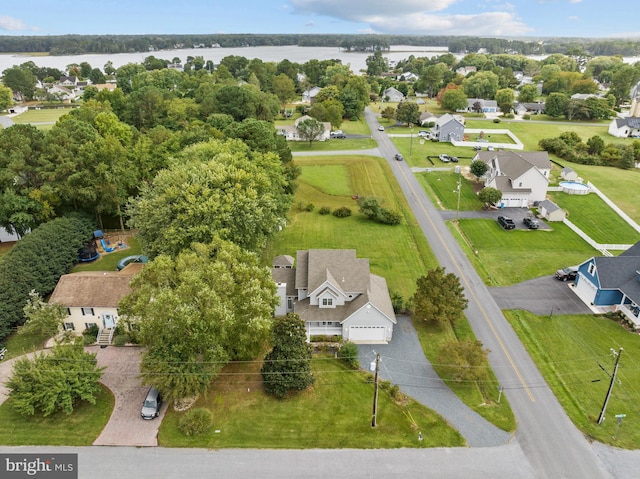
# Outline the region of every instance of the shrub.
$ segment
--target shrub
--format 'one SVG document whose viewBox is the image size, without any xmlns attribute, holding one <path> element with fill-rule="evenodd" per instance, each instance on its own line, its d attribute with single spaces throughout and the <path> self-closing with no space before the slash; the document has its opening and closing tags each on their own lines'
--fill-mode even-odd
<svg viewBox="0 0 640 479">
<path fill-rule="evenodd" d="M 342 218 L 348 217 L 352 215 L 351 209 L 348 208 L 343 206 L 337 209 L 332 213 L 335 217 Z"/>
<path fill-rule="evenodd" d="M 98 326 L 94 324 L 90 327 L 85 329 L 82 334 L 83 336 L 83 341 L 84 345 L 90 345 L 96 342 L 97 337 L 99 330 Z"/>
<path fill-rule="evenodd" d="M 349 341 L 345 341 L 341 346 L 338 352 L 338 356 L 350 367 L 354 369 L 359 369 L 359 362 L 358 357 L 359 351 L 357 345 Z"/>
<path fill-rule="evenodd" d="M 523 117 L 524 120 L 529 120 L 531 119 L 531 115 L 529 114 L 524 114 Z"/>
<path fill-rule="evenodd" d="M 310 337 L 310 342 L 336 342 L 340 341 L 340 337 L 336 335 L 314 335 Z"/>
<path fill-rule="evenodd" d="M 113 342 L 114 346 L 121 347 L 123 346 L 129 342 L 129 338 L 128 334 L 120 334 L 115 336 L 114 335 Z"/>
<path fill-rule="evenodd" d="M 496 124 L 501 122 L 502 121 L 498 118 L 494 118 L 496 119 L 493 119 L 493 123 L 497 123 Z"/>
<path fill-rule="evenodd" d="M 381 207 L 378 212 L 378 214 L 376 217 L 376 221 L 383 224 L 392 225 L 396 225 L 400 224 L 401 220 L 401 215 L 398 211 L 386 209 Z"/>
<path fill-rule="evenodd" d="M 200 407 L 201 408 L 195 408 L 188 411 L 178 420 L 178 429 L 184 434 L 188 436 L 194 436 L 205 432 L 212 426 L 212 414 L 208 409 Z"/>
<path fill-rule="evenodd" d="M 324 206 L 319 209 L 319 214 L 323 215 L 327 215 L 331 213 L 331 211 L 329 207 Z"/>
<path fill-rule="evenodd" d="M 305 206 L 305 210 L 309 212 L 313 211 L 315 209 L 315 205 L 311 203 L 309 203 Z"/>
</svg>

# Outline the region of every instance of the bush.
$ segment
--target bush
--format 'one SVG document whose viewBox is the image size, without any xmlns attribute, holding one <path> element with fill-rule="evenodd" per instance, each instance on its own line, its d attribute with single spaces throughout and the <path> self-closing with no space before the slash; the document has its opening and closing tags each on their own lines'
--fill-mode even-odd
<svg viewBox="0 0 640 479">
<path fill-rule="evenodd" d="M 212 426 L 212 414 L 208 409 L 200 407 L 201 408 L 195 408 L 188 411 L 178 420 L 178 429 L 184 434 L 188 436 L 194 436 L 205 432 Z"/>
<path fill-rule="evenodd" d="M 398 211 L 386 209 L 381 207 L 376 217 L 376 221 L 383 224 L 392 225 L 396 225 L 400 224 L 401 220 L 401 215 Z"/>
<path fill-rule="evenodd" d="M 309 212 L 313 211 L 315 209 L 315 205 L 311 203 L 309 203 L 305 206 L 305 210 Z"/>
<path fill-rule="evenodd" d="M 324 206 L 319 209 L 319 214 L 323 215 L 327 215 L 331 213 L 331 211 L 329 207 Z"/>
<path fill-rule="evenodd" d="M 120 334 L 115 336 L 114 335 L 113 342 L 114 346 L 121 347 L 125 345 L 129 342 L 129 338 L 128 334 Z"/>
<path fill-rule="evenodd" d="M 352 215 L 351 209 L 348 208 L 343 206 L 337 209 L 332 213 L 335 217 L 342 218 L 348 217 Z"/>
<path fill-rule="evenodd" d="M 493 119 L 493 123 L 497 123 L 496 124 L 501 122 L 502 121 L 498 118 L 494 118 L 496 119 Z"/>
<path fill-rule="evenodd" d="M 341 346 L 338 352 L 338 356 L 350 367 L 354 369 L 358 369 L 360 365 L 359 364 L 358 356 L 359 352 L 357 345 L 349 341 L 345 341 Z"/>
<path fill-rule="evenodd" d="M 340 337 L 336 335 L 314 335 L 310 337 L 310 342 L 336 342 L 340 341 Z"/>
<path fill-rule="evenodd" d="M 531 115 L 529 114 L 524 114 L 523 117 L 524 120 L 529 120 L 531 119 Z"/>
<path fill-rule="evenodd" d="M 507 119 L 512 119 L 514 118 L 514 114 L 512 113 L 506 113 L 508 114 L 504 114 L 503 117 Z"/>
</svg>

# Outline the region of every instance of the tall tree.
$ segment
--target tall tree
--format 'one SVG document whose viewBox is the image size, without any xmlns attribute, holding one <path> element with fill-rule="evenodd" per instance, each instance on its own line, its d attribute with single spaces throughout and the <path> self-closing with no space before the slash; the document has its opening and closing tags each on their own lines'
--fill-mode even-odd
<svg viewBox="0 0 640 479">
<path fill-rule="evenodd" d="M 451 341 L 441 345 L 438 357 L 438 361 L 442 366 L 445 378 L 454 381 L 464 382 L 477 381 L 482 381 L 488 378 L 488 368 L 487 355 L 489 351 L 483 348 L 483 344 L 478 340 L 466 340 L 462 341 Z"/>
<path fill-rule="evenodd" d="M 273 93 L 277 96 L 283 108 L 290 101 L 295 98 L 296 94 L 295 84 L 293 80 L 288 76 L 283 73 L 274 78 L 272 86 Z"/>
<path fill-rule="evenodd" d="M 302 140 L 309 142 L 309 145 L 312 145 L 313 141 L 319 140 L 321 136 L 324 132 L 325 128 L 323 124 L 314 118 L 309 118 L 299 122 L 297 126 L 297 130 L 298 134 Z"/>
<path fill-rule="evenodd" d="M 132 292 L 121 301 L 121 313 L 134 321 L 139 328 L 141 343 L 146 346 L 141 365 L 141 375 L 146 383 L 154 386 L 170 398 L 182 398 L 205 392 L 212 380 L 228 360 L 253 360 L 263 349 L 271 331 L 273 310 L 278 302 L 275 287 L 268 269 L 261 266 L 257 256 L 227 241 L 214 238 L 210 244 L 194 243 L 175 257 L 160 255 L 147 265 L 131 282 Z"/>
<path fill-rule="evenodd" d="M 493 99 L 499 87 L 499 80 L 497 75 L 490 71 L 482 71 L 465 78 L 462 83 L 466 95 L 470 98 Z"/>
<path fill-rule="evenodd" d="M 55 303 L 47 303 L 42 299 L 41 295 L 34 290 L 29 293 L 29 298 L 23 309 L 26 320 L 22 328 L 20 328 L 19 333 L 40 336 L 47 338 L 54 336 L 62 329 L 63 321 L 67 316 L 66 308 L 59 304 Z"/>
<path fill-rule="evenodd" d="M 495 99 L 499 108 L 503 114 L 507 114 L 511 112 L 513 108 L 515 99 L 515 95 L 513 90 L 509 88 L 505 88 L 497 91 L 495 97 Z"/>
<path fill-rule="evenodd" d="M 306 389 L 314 383 L 314 379 L 311 369 L 311 362 L 312 354 L 311 347 L 306 341 L 306 332 L 304 323 L 297 314 L 290 313 L 285 316 L 275 320 L 273 335 L 273 348 L 265 357 L 261 372 L 263 379 L 263 385 L 265 392 L 283 400 L 291 390 L 300 391 Z"/>
<path fill-rule="evenodd" d="M 484 187 L 478 194 L 478 198 L 483 204 L 485 208 L 496 204 L 501 201 L 502 196 L 502 192 L 501 191 L 491 187 Z"/>
<path fill-rule="evenodd" d="M 15 66 L 2 71 L 2 83 L 13 91 L 15 97 L 20 99 L 29 100 L 33 99 L 37 82 L 37 79 L 34 73 L 28 69 Z"/>
<path fill-rule="evenodd" d="M 418 105 L 415 102 L 405 101 L 398 104 L 395 116 L 396 120 L 402 123 L 407 124 L 412 124 L 416 125 L 420 123 L 420 113 Z"/>
<path fill-rule="evenodd" d="M 518 97 L 518 101 L 522 103 L 530 103 L 534 102 L 539 95 L 536 85 L 526 84 L 521 87 L 519 91 Z"/>
<path fill-rule="evenodd" d="M 427 272 L 427 276 L 421 276 L 417 281 L 417 288 L 413 297 L 414 313 L 417 319 L 441 325 L 455 323 L 462 315 L 468 303 L 458 277 L 452 273 L 445 273 L 445 268 L 439 267 Z"/>
</svg>

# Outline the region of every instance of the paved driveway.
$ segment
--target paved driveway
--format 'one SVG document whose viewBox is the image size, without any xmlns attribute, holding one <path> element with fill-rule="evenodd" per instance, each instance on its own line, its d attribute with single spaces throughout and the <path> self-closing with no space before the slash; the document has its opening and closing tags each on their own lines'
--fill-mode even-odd
<svg viewBox="0 0 640 479">
<path fill-rule="evenodd" d="M 511 435 L 490 423 L 463 403 L 438 376 L 426 358 L 418 339 L 417 334 L 409 318 L 399 316 L 394 329 L 392 342 L 385 345 L 359 345 L 359 358 L 361 366 L 368 369 L 370 363 L 375 360 L 374 350 L 381 355 L 379 375 L 382 378 L 400 386 L 400 390 L 420 403 L 436 411 L 464 436 L 469 446 L 484 447 L 503 445 L 509 442 Z"/>
<path fill-rule="evenodd" d="M 572 290 L 570 284 L 556 280 L 553 276 L 545 276 L 523 282 L 512 286 L 502 287 L 492 287 L 488 288 L 491 295 L 501 309 L 521 309 L 529 311 L 537 315 L 568 314 L 593 314 L 592 310 L 580 300 Z"/>
<path fill-rule="evenodd" d="M 98 438 L 94 441 L 93 445 L 144 446 L 157 446 L 157 435 L 159 427 L 166 411 L 167 405 L 163 404 L 159 418 L 152 420 L 143 420 L 140 416 L 141 406 L 148 388 L 142 385 L 139 375 L 140 356 L 141 348 L 135 347 L 110 347 L 102 349 L 98 347 L 91 347 L 86 349 L 97 354 L 98 365 L 107 367 L 101 381 L 111 390 L 115 397 L 115 403 L 113 412 L 107 424 Z"/>
<path fill-rule="evenodd" d="M 526 230 L 531 231 L 531 235 L 537 232 L 534 230 L 529 230 L 527 226 L 523 223 L 524 218 L 530 214 L 530 210 L 526 208 L 503 208 L 499 209 L 495 209 L 471 211 L 463 211 L 457 212 L 453 210 L 445 210 L 440 212 L 441 216 L 444 220 L 448 220 L 456 218 L 456 217 L 468 219 L 481 219 L 485 218 L 497 220 L 498 215 L 503 215 L 512 218 L 516 225 L 516 229 Z M 538 218 L 539 223 L 540 225 L 539 230 L 547 230 L 551 231 L 551 229 L 542 219 Z"/>
</svg>

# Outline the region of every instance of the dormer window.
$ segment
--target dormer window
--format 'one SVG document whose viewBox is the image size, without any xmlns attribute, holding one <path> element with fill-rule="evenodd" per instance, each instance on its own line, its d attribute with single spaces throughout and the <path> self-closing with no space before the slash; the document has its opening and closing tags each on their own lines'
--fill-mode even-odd
<svg viewBox="0 0 640 479">
<path fill-rule="evenodd" d="M 330 307 L 333 306 L 333 298 L 323 298 L 322 301 L 322 306 L 326 307 Z"/>
</svg>

